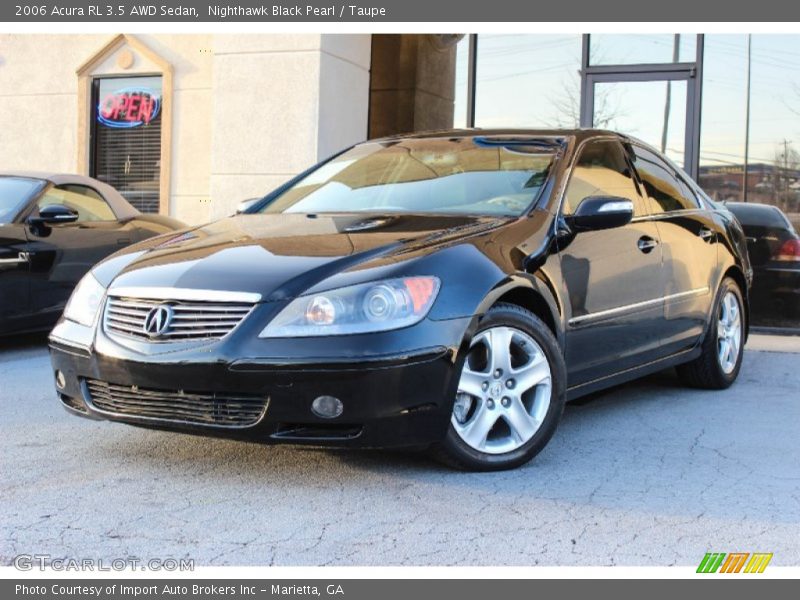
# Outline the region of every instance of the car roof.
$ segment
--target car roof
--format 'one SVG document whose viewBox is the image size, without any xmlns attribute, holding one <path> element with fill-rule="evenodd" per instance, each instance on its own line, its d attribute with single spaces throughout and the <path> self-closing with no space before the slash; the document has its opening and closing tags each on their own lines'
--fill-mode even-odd
<svg viewBox="0 0 800 600">
<path fill-rule="evenodd" d="M 11 171 L 0 171 L 0 177 L 13 177 L 35 179 L 49 182 L 55 185 L 63 185 L 68 184 L 81 185 L 92 188 L 101 194 L 106 200 L 119 220 L 129 219 L 140 215 L 139 211 L 127 202 L 123 196 L 113 187 L 89 176 L 71 173 L 40 171 L 13 170 Z"/>
</svg>

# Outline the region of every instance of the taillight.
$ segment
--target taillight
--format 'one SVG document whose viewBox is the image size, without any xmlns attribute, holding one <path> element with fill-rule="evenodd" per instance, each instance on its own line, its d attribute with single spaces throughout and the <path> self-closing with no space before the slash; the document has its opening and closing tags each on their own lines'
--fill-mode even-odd
<svg viewBox="0 0 800 600">
<path fill-rule="evenodd" d="M 784 242 L 775 256 L 775 260 L 782 261 L 800 261 L 800 239 L 789 239 Z"/>
</svg>

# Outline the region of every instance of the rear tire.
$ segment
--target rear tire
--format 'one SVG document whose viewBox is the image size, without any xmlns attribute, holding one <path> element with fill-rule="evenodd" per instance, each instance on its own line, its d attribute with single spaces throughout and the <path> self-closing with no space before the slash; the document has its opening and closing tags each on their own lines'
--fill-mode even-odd
<svg viewBox="0 0 800 600">
<path fill-rule="evenodd" d="M 515 468 L 529 461 L 543 449 L 554 433 L 564 409 L 566 382 L 566 370 L 560 348 L 551 331 L 536 315 L 516 305 L 500 303 L 490 309 L 482 319 L 472 341 L 468 356 L 462 369 L 450 424 L 445 439 L 434 447 L 432 452 L 435 458 L 453 468 L 474 471 L 493 471 Z"/>
<path fill-rule="evenodd" d="M 682 381 L 693 388 L 725 390 L 736 380 L 740 371 L 744 345 L 745 320 L 744 303 L 741 291 L 737 283 L 732 278 L 725 278 L 720 285 L 708 330 L 702 345 L 702 353 L 697 359 L 677 367 L 678 374 Z"/>
</svg>

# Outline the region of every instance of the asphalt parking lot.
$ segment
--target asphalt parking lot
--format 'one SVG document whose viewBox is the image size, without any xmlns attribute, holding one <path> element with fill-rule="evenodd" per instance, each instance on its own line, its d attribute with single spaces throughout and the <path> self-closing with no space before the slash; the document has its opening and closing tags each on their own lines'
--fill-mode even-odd
<svg viewBox="0 0 800 600">
<path fill-rule="evenodd" d="M 20 553 L 76 558 L 192 558 L 200 565 L 696 565 L 707 551 L 773 551 L 773 565 L 800 565 L 800 346 L 800 338 L 751 338 L 739 383 L 726 393 L 684 390 L 669 372 L 596 395 L 569 407 L 554 440 L 534 462 L 516 471 L 488 474 L 454 473 L 418 455 L 381 452 L 336 453 L 213 440 L 88 421 L 68 415 L 55 399 L 43 336 L 0 342 L 0 564 L 8 564 Z"/>
</svg>

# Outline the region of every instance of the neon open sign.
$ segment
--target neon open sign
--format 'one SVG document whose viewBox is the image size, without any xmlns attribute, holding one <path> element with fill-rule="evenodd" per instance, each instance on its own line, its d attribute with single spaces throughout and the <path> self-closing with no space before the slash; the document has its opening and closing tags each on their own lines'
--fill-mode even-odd
<svg viewBox="0 0 800 600">
<path fill-rule="evenodd" d="M 109 127 L 120 128 L 132 128 L 151 123 L 156 118 L 160 110 L 161 101 L 157 92 L 147 88 L 124 88 L 110 93 L 102 98 L 98 106 L 97 118 L 99 122 Z"/>
</svg>

